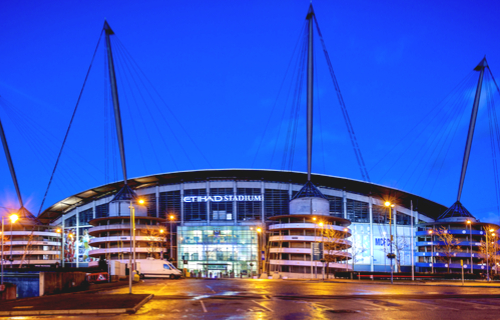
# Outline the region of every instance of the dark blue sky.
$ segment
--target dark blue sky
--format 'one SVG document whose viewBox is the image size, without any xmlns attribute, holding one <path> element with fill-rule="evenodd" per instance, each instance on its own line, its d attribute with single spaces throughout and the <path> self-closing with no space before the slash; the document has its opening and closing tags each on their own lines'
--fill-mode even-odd
<svg viewBox="0 0 500 320">
<path fill-rule="evenodd" d="M 0 108 L 0 113 L 11 147 L 23 194 L 30 210 L 37 213 L 54 162 L 87 70 L 105 18 L 147 78 L 127 75 L 132 65 L 124 60 L 123 51 L 115 50 L 124 118 L 126 144 L 130 177 L 173 171 L 218 168 L 249 168 L 282 169 L 282 156 L 293 92 L 290 85 L 298 72 L 294 59 L 286 72 L 302 29 L 309 1 L 144 1 L 24 1 L 4 4 L 1 11 L 0 94 L 9 106 Z M 456 104 L 464 103 L 463 118 L 458 114 L 440 119 L 435 110 L 454 110 L 454 102 L 439 104 L 471 71 L 486 53 L 493 75 L 500 75 L 498 4 L 493 2 L 437 1 L 314 1 L 315 11 L 362 151 L 373 182 L 415 193 L 448 206 L 455 201 L 473 91 L 478 75 L 471 74 L 463 87 L 469 94 Z M 105 136 L 104 58 L 100 47 L 64 154 L 45 207 L 70 195 L 120 178 L 119 165 L 111 147 L 106 151 L 105 144 L 112 145 L 111 135 Z M 315 58 L 316 72 L 314 172 L 357 179 L 361 177 L 323 55 L 318 44 Z M 477 217 L 498 223 L 486 109 L 482 106 L 462 202 Z M 3 154 L 0 158 L 0 206 L 17 207 L 14 190 Z M 304 107 L 302 103 L 292 170 L 305 171 Z M 451 147 L 439 145 L 446 135 Z M 458 125 L 447 131 L 446 127 L 459 118 Z M 172 112 L 155 95 L 156 89 Z M 155 89 L 141 86 L 149 80 Z M 453 140 L 445 132 L 456 132 Z"/>
</svg>

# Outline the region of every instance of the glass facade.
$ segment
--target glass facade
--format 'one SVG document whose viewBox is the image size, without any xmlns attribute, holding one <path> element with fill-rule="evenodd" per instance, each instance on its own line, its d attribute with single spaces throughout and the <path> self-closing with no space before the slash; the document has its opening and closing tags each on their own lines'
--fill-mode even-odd
<svg viewBox="0 0 500 320">
<path fill-rule="evenodd" d="M 180 226 L 178 229 L 178 265 L 180 269 L 185 268 L 190 272 L 204 276 L 214 276 L 219 274 L 230 275 L 237 277 L 241 275 L 250 275 L 257 272 L 258 264 L 258 237 L 256 231 L 247 226 Z"/>
</svg>

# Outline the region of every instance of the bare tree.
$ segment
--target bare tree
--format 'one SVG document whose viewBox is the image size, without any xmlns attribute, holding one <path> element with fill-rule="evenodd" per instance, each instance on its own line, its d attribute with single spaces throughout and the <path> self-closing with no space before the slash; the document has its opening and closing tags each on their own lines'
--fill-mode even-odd
<svg viewBox="0 0 500 320">
<path fill-rule="evenodd" d="M 455 256 L 455 253 L 458 249 L 458 241 L 443 225 L 437 230 L 436 235 L 441 243 L 435 247 L 439 253 L 443 254 L 444 258 L 438 258 L 442 260 L 448 265 L 448 273 L 450 273 L 451 258 Z"/>
<path fill-rule="evenodd" d="M 487 264 L 487 267 L 491 267 L 495 266 L 495 270 L 497 269 L 496 266 L 497 261 L 500 261 L 499 251 L 500 247 L 498 241 L 498 236 L 496 233 L 494 235 L 489 231 L 495 228 L 489 225 L 487 226 L 482 226 L 485 234 L 485 239 L 481 240 L 480 249 L 480 255 L 483 261 L 483 263 Z"/>
<path fill-rule="evenodd" d="M 352 270 L 354 270 L 354 265 L 356 261 L 357 256 L 360 255 L 366 251 L 367 251 L 367 249 L 360 245 L 360 244 L 356 238 L 357 237 L 352 236 L 351 239 L 351 244 L 352 242 L 351 249 L 351 256 L 352 262 L 351 260 L 352 266 Z"/>
<path fill-rule="evenodd" d="M 321 231 L 321 241 L 323 244 L 323 248 L 326 253 L 324 256 L 326 270 L 325 271 L 328 277 L 330 271 L 329 264 L 331 262 L 338 262 L 336 261 L 347 259 L 341 252 L 347 247 L 344 240 L 346 233 L 341 231 L 338 231 L 330 227 L 331 225 L 328 224 L 323 227 Z"/>
<path fill-rule="evenodd" d="M 397 271 L 401 272 L 401 265 L 402 255 L 404 250 L 407 246 L 407 242 L 406 237 L 399 236 L 396 236 L 396 240 L 391 243 L 396 254 L 395 260 L 397 268 Z"/>
<path fill-rule="evenodd" d="M 156 259 L 159 258 L 161 244 L 163 243 L 162 240 L 161 242 L 163 234 L 157 229 L 147 228 L 140 231 L 147 237 L 148 249 L 148 254 L 152 257 Z"/>
</svg>

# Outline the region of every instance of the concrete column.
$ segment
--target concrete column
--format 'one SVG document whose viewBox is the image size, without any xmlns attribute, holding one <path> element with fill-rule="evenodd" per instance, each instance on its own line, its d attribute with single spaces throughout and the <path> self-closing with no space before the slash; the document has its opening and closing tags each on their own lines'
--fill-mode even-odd
<svg viewBox="0 0 500 320">
<path fill-rule="evenodd" d="M 156 211 L 156 217 L 159 218 L 160 208 L 160 204 L 159 200 L 160 196 L 159 190 L 159 186 L 158 184 L 155 188 Z"/>
<path fill-rule="evenodd" d="M 374 257 L 374 247 L 373 228 L 373 210 L 372 212 L 373 204 L 373 199 L 371 196 L 369 199 L 369 211 L 370 231 L 370 240 L 371 238 L 370 245 L 370 271 L 373 272 L 374 270 L 373 255 Z"/>
<path fill-rule="evenodd" d="M 236 225 L 237 223 L 238 212 L 238 208 L 236 200 L 233 200 L 232 204 L 233 208 L 233 224 Z M 236 195 L 237 193 L 237 182 L 235 181 L 233 181 L 233 195 Z"/>
<path fill-rule="evenodd" d="M 262 223 L 265 223 L 265 201 L 264 197 L 265 193 L 264 181 L 261 181 L 261 191 L 262 197 L 261 214 L 261 219 Z"/>
<path fill-rule="evenodd" d="M 346 192 L 344 189 L 342 194 L 343 196 L 343 213 L 344 219 L 347 219 L 347 203 Z"/>
<path fill-rule="evenodd" d="M 180 186 L 180 197 L 181 207 L 180 211 L 181 225 L 184 225 L 184 199 L 183 201 L 184 195 L 184 183 L 181 183 Z"/>
<path fill-rule="evenodd" d="M 96 204 L 95 199 L 92 203 L 93 213 L 93 219 L 97 218 L 96 217 Z"/>
<path fill-rule="evenodd" d="M 210 225 L 210 202 L 208 201 L 206 202 L 207 220 L 207 225 Z M 210 181 L 206 181 L 206 193 L 208 197 L 210 194 Z"/>
</svg>

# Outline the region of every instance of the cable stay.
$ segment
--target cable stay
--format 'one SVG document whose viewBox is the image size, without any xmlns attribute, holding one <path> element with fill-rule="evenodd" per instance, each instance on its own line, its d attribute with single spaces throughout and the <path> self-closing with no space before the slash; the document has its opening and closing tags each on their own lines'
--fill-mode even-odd
<svg viewBox="0 0 500 320">
<path fill-rule="evenodd" d="M 371 182 L 361 151 L 350 118 L 337 80 L 334 71 L 323 37 L 318 24 L 316 16 L 314 15 L 314 20 L 318 34 L 319 35 L 322 47 L 328 67 L 335 89 L 344 119 L 354 151 L 363 180 L 367 182 Z"/>
</svg>

